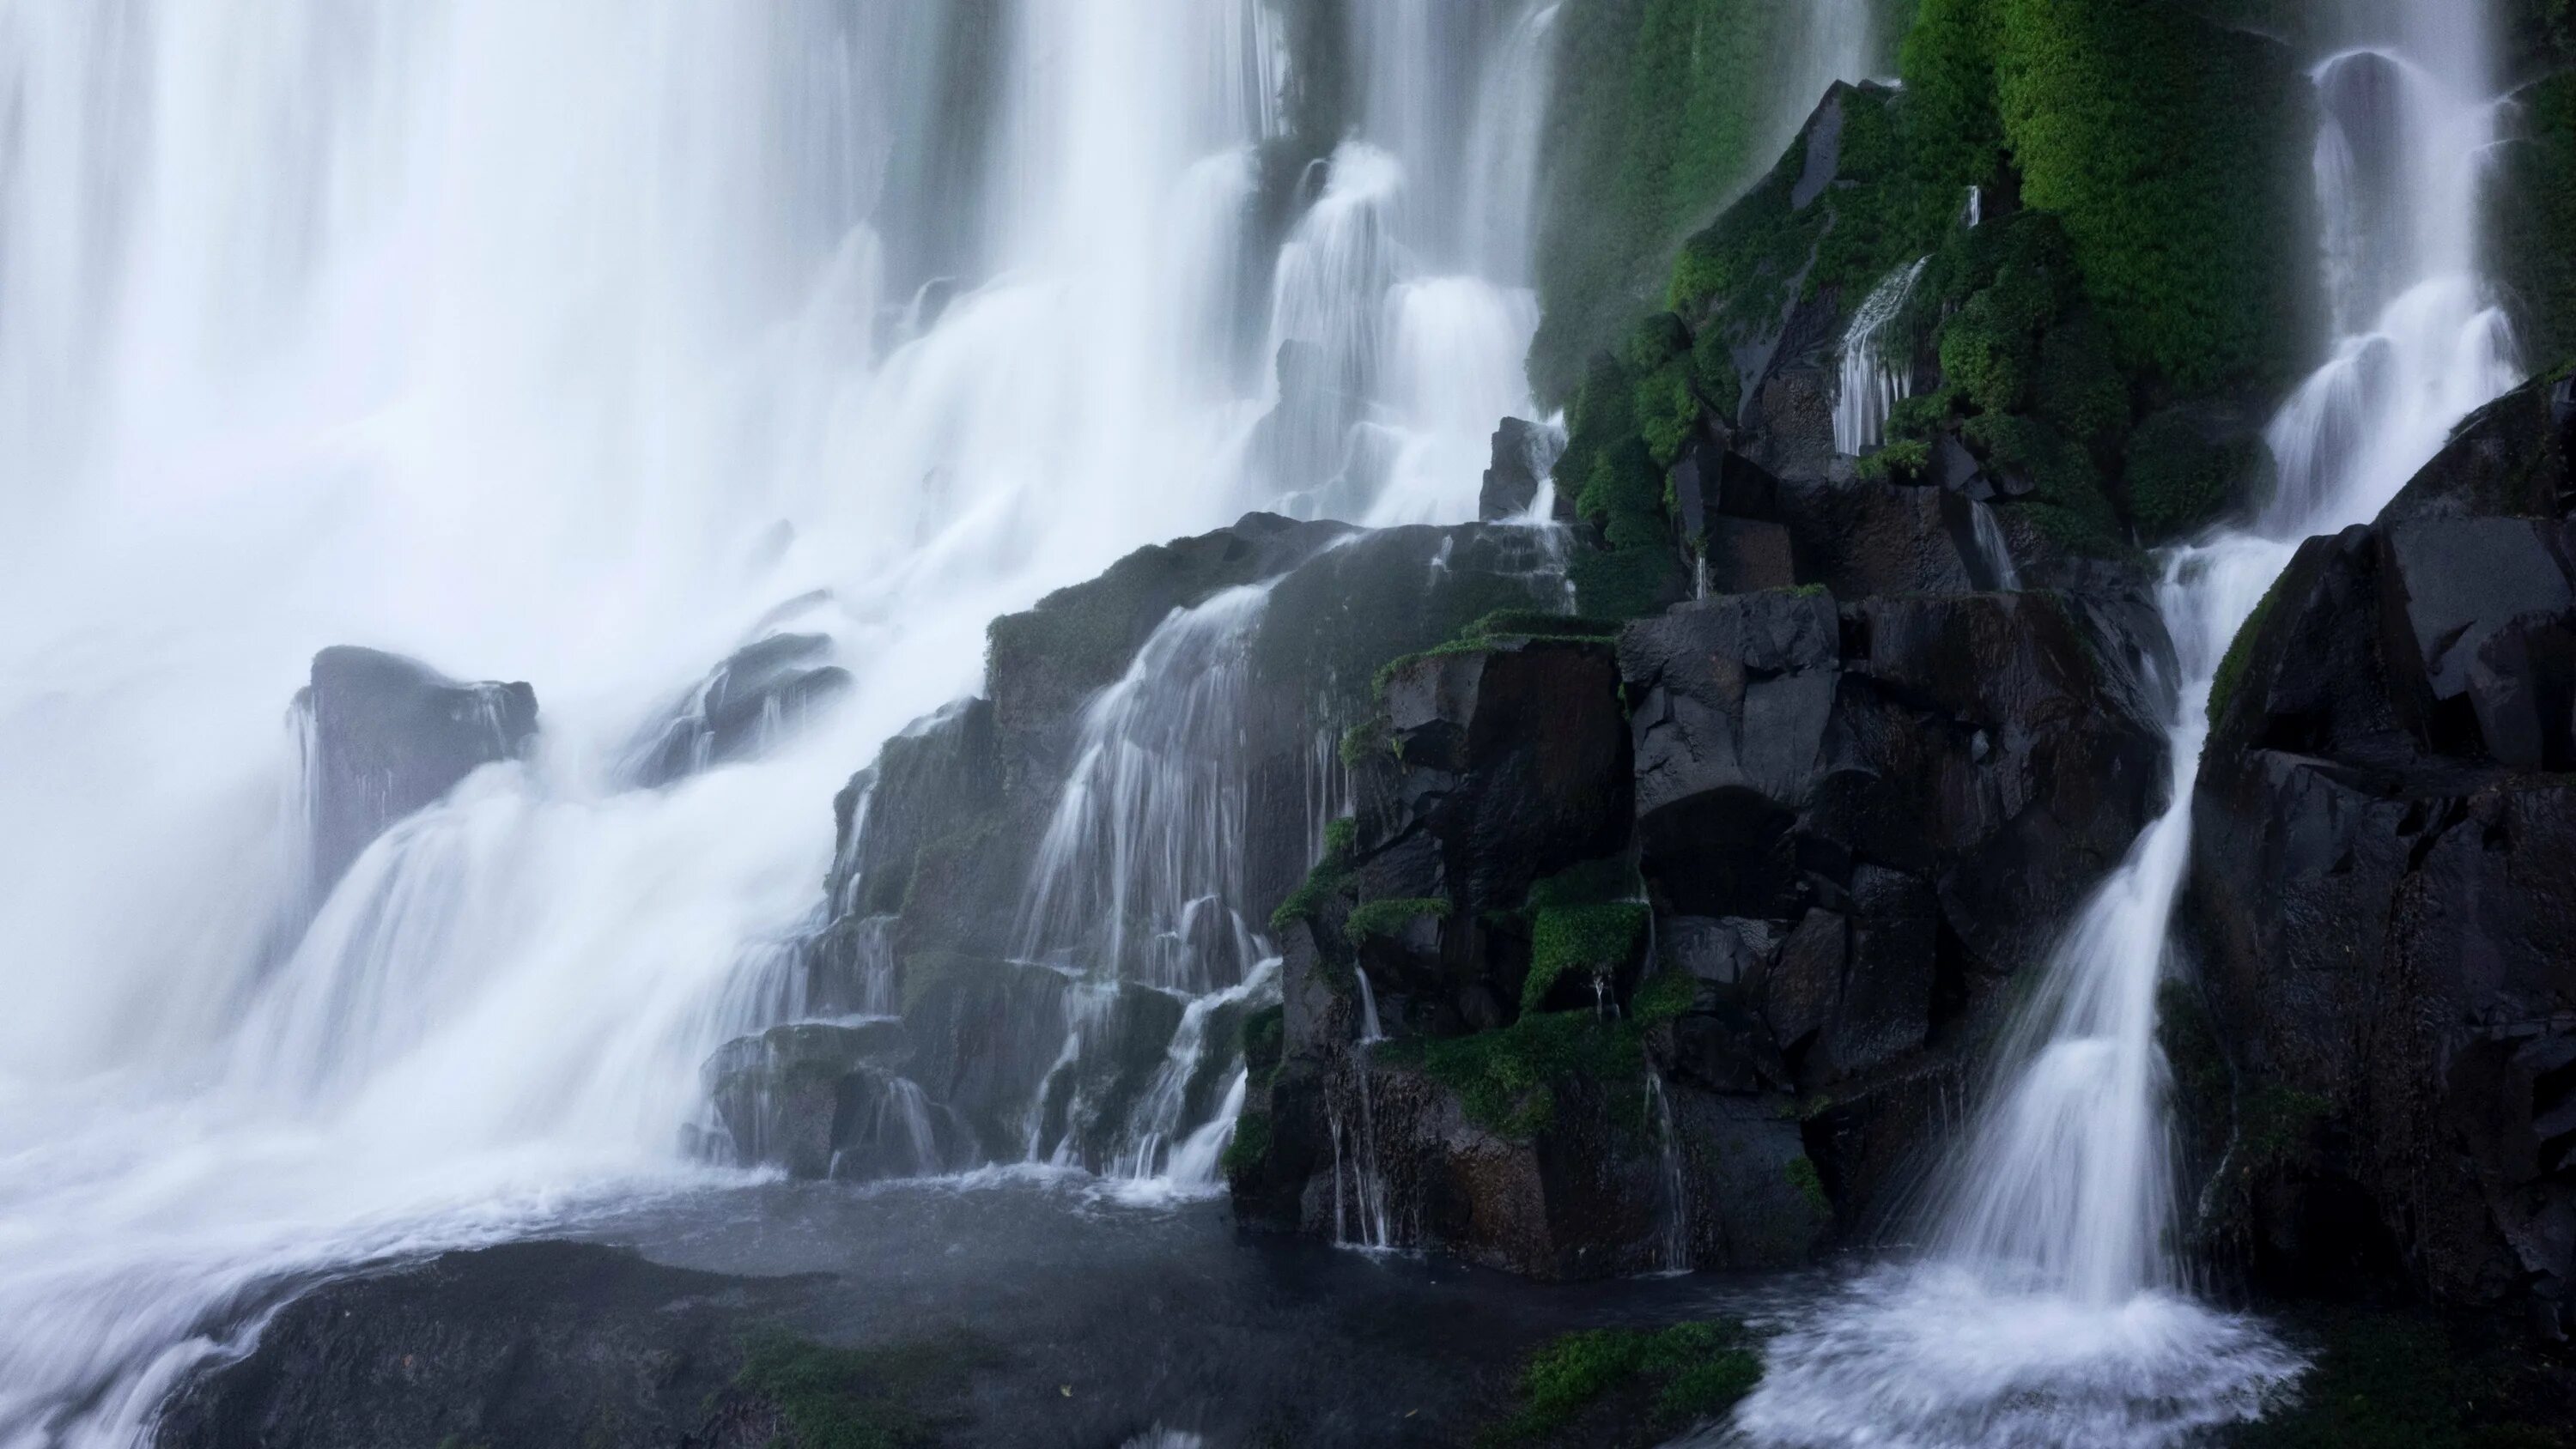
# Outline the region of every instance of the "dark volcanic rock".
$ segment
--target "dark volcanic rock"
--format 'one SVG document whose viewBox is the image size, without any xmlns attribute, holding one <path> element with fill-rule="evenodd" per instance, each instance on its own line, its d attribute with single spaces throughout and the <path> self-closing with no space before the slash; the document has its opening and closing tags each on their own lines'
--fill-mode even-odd
<svg viewBox="0 0 2576 1449">
<path fill-rule="evenodd" d="M 477 767 L 519 755 L 537 728 L 535 695 L 528 683 L 458 683 L 408 658 L 366 648 L 334 645 L 314 656 L 309 685 L 296 696 L 296 706 L 309 722 L 313 886 L 326 893 L 367 845 L 390 824 L 438 800 Z"/>
<path fill-rule="evenodd" d="M 686 1441 L 739 1366 L 743 1325 L 802 1300 L 801 1281 L 745 1279 L 657 1266 L 628 1251 L 571 1243 L 529 1243 L 447 1255 L 422 1264 L 384 1269 L 319 1289 L 288 1304 L 267 1324 L 251 1356 L 211 1371 L 183 1390 L 161 1421 L 155 1441 L 164 1449 L 378 1449 L 394 1445 L 480 1444 L 504 1449 L 585 1444 L 602 1449 L 669 1449 Z"/>
<path fill-rule="evenodd" d="M 831 1122 L 829 1158 L 847 1175 L 884 1155 L 851 1135 L 854 1113 L 897 1125 L 914 1105 L 927 1110 L 944 1152 L 952 1127 L 983 1158 L 1055 1157 L 1098 1168 L 1174 1145 L 1169 1135 L 1146 1142 L 1138 1119 L 1168 1066 L 1184 1008 L 1172 985 L 1229 986 L 1261 959 L 1258 925 L 1305 873 L 1322 827 L 1324 775 L 1343 729 L 1373 710 L 1373 674 L 1389 658 L 1441 643 L 1484 614 L 1557 604 L 1564 586 L 1542 531 L 1518 526 L 1403 527 L 1369 531 L 1254 514 L 1226 530 L 1137 551 L 1102 575 L 993 623 L 987 698 L 962 701 L 893 738 L 836 798 L 836 849 L 819 924 L 802 946 L 808 1009 L 901 1014 L 910 1046 L 901 1066 L 844 1070 L 828 1111 L 819 1087 L 807 1103 L 800 1170 L 813 1170 L 821 1122 Z M 1221 803 L 1229 821 L 1220 868 L 1177 844 L 1156 868 L 1176 875 L 1168 893 L 1097 878 L 1125 858 L 1108 849 L 1040 854 L 1068 801 L 1068 781 L 1117 717 L 1149 729 L 1222 711 L 1222 737 L 1107 738 L 1103 757 L 1187 760 L 1195 800 Z M 1204 1051 L 1184 1090 L 1182 1131 L 1204 1120 L 1238 1061 L 1240 1007 L 1209 1018 Z M 1225 626 L 1177 665 L 1107 697 L 1150 645 L 1162 650 L 1207 618 Z M 1031 904 L 1042 866 L 1054 870 L 1044 910 Z M 1129 701 L 1133 715 L 1094 715 L 1104 697 Z M 1226 676 L 1223 698 L 1193 695 L 1212 673 Z M 1619 747 L 1614 698 L 1608 696 L 1608 747 Z M 1076 834 L 1109 828 L 1074 816 Z M 1151 828 L 1123 816 L 1117 830 Z"/>
<path fill-rule="evenodd" d="M 847 670 L 827 662 L 833 649 L 829 638 L 820 634 L 775 633 L 743 647 L 717 665 L 697 688 L 631 749 L 629 778 L 639 786 L 659 786 L 715 765 L 744 757 L 767 743 L 772 733 L 794 727 L 806 715 L 845 693 L 853 683 Z"/>
<path fill-rule="evenodd" d="M 2576 789 L 2561 772 L 2576 762 L 2576 629 L 2570 629 L 2564 403 L 2535 385 L 2474 416 L 2376 524 L 2305 543 L 2229 654 L 2198 788 L 2187 922 L 2199 938 L 2212 1027 L 2235 1075 L 2233 1141 L 2207 1194 L 2204 1234 L 2272 1282 L 2337 1289 L 2396 1275 L 2438 1303 L 2526 1311 L 2553 1333 L 2576 1324 Z"/>
<path fill-rule="evenodd" d="M 2005 980 L 2038 964 L 2060 924 L 2164 802 L 2163 702 L 2147 684 L 2150 661 L 2168 678 L 2171 658 L 2155 616 L 2141 607 L 2046 593 L 1934 595 L 1871 599 L 1840 608 L 1821 590 L 1710 598 L 1630 626 L 1618 646 L 1635 739 L 1637 840 L 1668 963 L 1679 959 L 1699 983 L 1691 1007 L 1672 1027 L 1673 1066 L 1683 1079 L 1720 1091 L 1796 1091 L 1836 1103 L 1836 1115 L 1810 1123 L 1806 1144 L 1843 1200 L 1865 1207 L 1900 1163 L 1868 1143 L 1923 1135 L 1928 1080 L 1959 1077 L 1959 1025 L 1987 1018 Z"/>
<path fill-rule="evenodd" d="M 1492 462 L 1483 475 L 1478 516 L 1488 521 L 1516 518 L 1530 511 L 1563 446 L 1563 439 L 1552 427 L 1515 418 L 1504 418 L 1492 437 Z M 1554 497 L 1552 513 L 1557 522 L 1570 524 L 1574 519 L 1573 498 L 1561 488 Z"/>
<path fill-rule="evenodd" d="M 1405 829 L 1420 828 L 1437 842 L 1443 878 L 1467 911 L 1516 906 L 1536 878 L 1615 851 L 1625 838 L 1628 812 L 1628 747 L 1618 702 L 1616 661 L 1606 643 L 1541 638 L 1503 641 L 1489 648 L 1435 651 L 1400 663 L 1390 671 L 1382 694 L 1394 753 L 1403 763 L 1395 812 L 1363 822 L 1363 839 L 1374 849 L 1392 845 Z"/>
</svg>

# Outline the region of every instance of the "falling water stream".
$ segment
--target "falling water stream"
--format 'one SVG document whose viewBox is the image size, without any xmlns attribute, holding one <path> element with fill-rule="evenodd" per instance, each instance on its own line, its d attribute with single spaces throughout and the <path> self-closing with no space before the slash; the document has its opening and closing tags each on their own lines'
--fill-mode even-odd
<svg viewBox="0 0 2576 1449">
<path fill-rule="evenodd" d="M 2078 916 L 2004 1043 L 1986 1107 L 1935 1192 L 1921 1259 L 1866 1275 L 1842 1297 L 1783 1326 L 1762 1384 L 1737 1412 L 1734 1431 L 1761 1445 L 2156 1446 L 2255 1412 L 2304 1367 L 2255 1322 L 2196 1303 L 2173 1240 L 2180 1222 L 2168 1154 L 2167 1069 L 2156 1040 L 2156 987 L 2169 970 L 2168 926 L 2190 854 L 2191 810 L 2211 682 L 2228 644 L 2303 538 L 2369 520 L 2439 448 L 2453 422 L 2518 380 L 2512 340 L 2475 274 L 2476 187 L 2494 119 L 2480 18 L 2448 0 L 2391 0 L 2314 72 L 2323 114 L 2314 174 L 2327 225 L 2326 270 L 2339 328 L 2329 361 L 2286 403 L 2266 435 L 2280 466 L 2280 488 L 2254 526 L 2169 553 L 2158 598 L 2184 677 L 2170 736 L 2172 802 Z"/>
</svg>

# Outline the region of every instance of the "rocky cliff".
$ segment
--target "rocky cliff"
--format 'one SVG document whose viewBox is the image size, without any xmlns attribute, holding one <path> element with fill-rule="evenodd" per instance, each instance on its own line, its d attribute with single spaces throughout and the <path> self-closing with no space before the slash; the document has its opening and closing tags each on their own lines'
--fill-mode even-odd
<svg viewBox="0 0 2576 1449">
<path fill-rule="evenodd" d="M 2474 415 L 2374 524 L 2307 541 L 2233 646 L 2220 676 L 2197 800 L 2188 923 L 2200 940 L 2207 1027 L 2168 1020 L 2204 1155 L 2203 1233 L 2269 1283 L 2320 1290 L 2399 1280 L 2438 1303 L 2512 1310 L 2557 1335 L 2576 1323 L 2576 881 L 2576 723 L 2575 404 L 2565 380 L 2532 384 Z M 2206 1031 L 2219 1059 L 2189 1048 Z"/>
</svg>

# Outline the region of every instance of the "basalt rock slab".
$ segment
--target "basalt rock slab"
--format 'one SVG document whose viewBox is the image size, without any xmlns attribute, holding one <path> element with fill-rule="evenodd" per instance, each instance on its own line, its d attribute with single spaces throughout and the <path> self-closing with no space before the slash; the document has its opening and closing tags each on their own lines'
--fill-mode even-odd
<svg viewBox="0 0 2576 1449">
<path fill-rule="evenodd" d="M 2566 520 L 2564 405 L 2536 384 L 2475 415 L 2376 523 L 2305 543 L 2229 653 L 2196 795 L 2192 870 L 2183 918 L 2198 946 L 2211 1028 L 2235 1087 L 2216 1132 L 2231 1143 L 2204 1193 L 2203 1239 L 2272 1283 L 2337 1290 L 2398 1279 L 2438 1304 L 2508 1311 L 2556 1335 L 2576 1326 L 2576 790 L 2563 772 L 2576 757 Z"/>
<path fill-rule="evenodd" d="M 296 695 L 296 708 L 309 724 L 312 882 L 317 893 L 327 892 L 366 846 L 391 824 L 439 800 L 467 775 L 486 764 L 519 757 L 537 729 L 536 695 L 527 683 L 459 683 L 414 660 L 365 647 L 333 646 L 314 656 L 309 685 Z"/>
</svg>

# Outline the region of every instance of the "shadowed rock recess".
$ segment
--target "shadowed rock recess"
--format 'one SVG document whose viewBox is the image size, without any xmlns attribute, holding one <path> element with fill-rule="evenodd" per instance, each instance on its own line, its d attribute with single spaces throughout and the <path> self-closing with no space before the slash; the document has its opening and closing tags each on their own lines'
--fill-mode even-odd
<svg viewBox="0 0 2576 1449">
<path fill-rule="evenodd" d="M 2189 1125 L 2204 1149 L 2203 1235 L 2270 1284 L 2336 1290 L 2358 1280 L 2400 1279 L 2437 1304 L 2510 1310 L 2555 1336 L 2576 1325 L 2576 780 L 2576 476 L 2576 400 L 2565 381 L 2527 385 L 2473 416 L 2373 524 L 2308 541 L 2232 646 L 2211 706 L 2213 728 L 2198 789 L 2189 921 L 2199 936 L 2207 1015 L 2178 1029 L 2212 1050 L 2176 1052 Z"/>
</svg>

